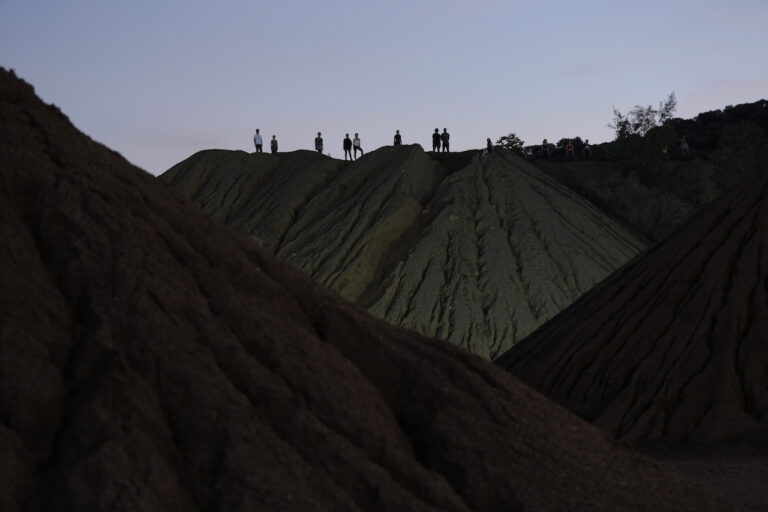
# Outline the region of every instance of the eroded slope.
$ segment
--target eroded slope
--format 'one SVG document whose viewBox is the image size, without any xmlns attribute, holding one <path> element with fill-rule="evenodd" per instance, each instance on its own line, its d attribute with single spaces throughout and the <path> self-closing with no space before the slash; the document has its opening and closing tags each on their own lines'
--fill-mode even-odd
<svg viewBox="0 0 768 512">
<path fill-rule="evenodd" d="M 584 297 L 496 361 L 536 389 L 622 440 L 645 444 L 652 443 L 711 442 L 758 432 L 768 433 L 768 239 L 768 174 L 763 173 L 708 207 L 664 241 L 596 287 Z"/>
<path fill-rule="evenodd" d="M 641 250 L 642 244 L 583 199 L 522 160 L 505 153 L 482 157 L 478 152 L 432 155 L 415 146 L 381 148 L 350 164 L 307 152 L 272 155 L 248 155 L 244 152 L 208 151 L 199 153 L 169 170 L 162 178 L 208 212 L 251 237 L 318 282 L 391 323 L 454 342 L 488 359 L 496 356 L 546 321 Z"/>
</svg>

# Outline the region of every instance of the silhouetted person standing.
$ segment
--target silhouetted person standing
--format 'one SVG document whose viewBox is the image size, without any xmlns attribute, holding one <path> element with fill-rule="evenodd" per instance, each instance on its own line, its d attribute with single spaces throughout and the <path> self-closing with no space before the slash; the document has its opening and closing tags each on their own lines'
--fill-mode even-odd
<svg viewBox="0 0 768 512">
<path fill-rule="evenodd" d="M 322 153 L 323 151 L 323 140 L 321 136 L 321 132 L 317 132 L 317 136 L 315 139 L 315 148 L 317 152 Z"/>
<path fill-rule="evenodd" d="M 278 142 L 275 135 L 274 134 L 270 143 L 271 149 L 271 153 L 275 155 L 278 151 Z"/>
<path fill-rule="evenodd" d="M 343 141 L 343 145 L 344 157 L 345 161 L 347 160 L 347 156 L 349 156 L 349 160 L 353 160 L 352 149 L 352 141 L 350 138 L 348 133 L 347 133 Z"/>
<path fill-rule="evenodd" d="M 591 147 L 589 144 L 589 140 L 587 139 L 586 138 L 585 143 L 583 149 L 583 155 L 585 160 L 591 160 Z"/>
<path fill-rule="evenodd" d="M 549 160 L 550 156 L 549 144 L 547 140 L 548 139 L 544 139 L 542 143 L 542 150 L 541 148 L 542 157 L 548 160 Z"/>
<path fill-rule="evenodd" d="M 438 128 L 435 128 L 435 130 L 432 136 L 432 147 L 434 152 L 439 152 L 440 150 L 440 145 L 441 139 Z"/>
<path fill-rule="evenodd" d="M 680 146 L 681 152 L 682 157 L 686 159 L 690 157 L 690 151 L 688 142 L 686 136 L 683 136 L 681 140 Z"/>
<path fill-rule="evenodd" d="M 569 160 L 573 160 L 574 158 L 574 146 L 571 140 L 566 145 L 566 159 Z"/>
<path fill-rule="evenodd" d="M 354 154 L 356 160 L 357 156 L 357 152 L 359 151 L 361 155 L 361 157 L 364 153 L 361 146 L 361 141 L 357 132 L 355 135 L 353 142 Z"/>
<path fill-rule="evenodd" d="M 442 142 L 442 151 L 445 152 L 449 152 L 449 144 L 450 136 L 448 132 L 447 133 L 447 128 L 444 128 L 444 130 L 440 137 Z"/>
<path fill-rule="evenodd" d="M 397 146 L 401 145 L 402 143 L 402 138 L 400 134 L 399 130 L 396 130 L 396 134 L 394 136 L 394 145 Z"/>
<path fill-rule="evenodd" d="M 263 153 L 262 149 L 263 145 L 262 136 L 260 135 L 260 131 L 261 130 L 257 129 L 255 130 L 254 139 L 255 149 L 257 153 Z"/>
<path fill-rule="evenodd" d="M 487 150 L 488 154 L 492 154 L 494 151 L 493 143 L 492 142 L 490 138 L 487 138 Z"/>
</svg>

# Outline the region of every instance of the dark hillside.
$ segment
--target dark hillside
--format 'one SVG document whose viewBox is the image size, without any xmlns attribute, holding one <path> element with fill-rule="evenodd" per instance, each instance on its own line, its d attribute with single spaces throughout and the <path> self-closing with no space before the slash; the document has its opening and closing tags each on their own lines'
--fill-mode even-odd
<svg viewBox="0 0 768 512">
<path fill-rule="evenodd" d="M 671 119 L 663 127 L 665 135 L 656 137 L 657 142 L 634 140 L 630 150 L 617 141 L 592 146 L 594 159 L 584 161 L 579 150 L 575 161 L 567 161 L 561 150 L 555 150 L 552 160 L 533 158 L 532 163 L 552 177 L 584 196 L 613 218 L 651 243 L 662 240 L 692 215 L 749 177 L 761 172 L 768 152 L 768 101 L 762 100 L 754 103 L 738 105 L 700 114 L 692 119 Z M 681 158 L 679 142 L 684 135 L 690 143 L 691 158 Z M 658 157 L 635 155 L 632 151 L 651 152 Z M 528 149 L 539 151 L 535 145 Z"/>
<path fill-rule="evenodd" d="M 622 440 L 643 444 L 660 442 L 679 443 L 718 441 L 738 436 L 762 432 L 768 434 L 768 225 L 768 172 L 746 182 L 684 224 L 678 231 L 621 269 L 499 359 L 498 363 L 549 397 Z"/>
</svg>

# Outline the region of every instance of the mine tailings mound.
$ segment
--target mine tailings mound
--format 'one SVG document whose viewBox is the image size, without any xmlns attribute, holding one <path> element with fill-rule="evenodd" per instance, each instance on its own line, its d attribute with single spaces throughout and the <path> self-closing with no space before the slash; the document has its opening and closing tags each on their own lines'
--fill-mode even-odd
<svg viewBox="0 0 768 512">
<path fill-rule="evenodd" d="M 212 216 L 244 234 L 319 283 L 392 324 L 410 328 L 428 336 L 448 340 L 488 359 L 498 356 L 641 251 L 645 245 L 578 195 L 526 162 L 505 151 L 485 156 L 476 150 L 459 153 L 425 153 L 419 145 L 380 148 L 350 164 L 308 151 L 272 155 L 218 150 L 201 151 L 173 167 L 160 178 Z"/>
<path fill-rule="evenodd" d="M 6 245 L 0 252 L 0 479 L 0 508 L 4 511 L 57 510 L 87 511 L 306 510 L 500 510 L 711 511 L 725 509 L 688 481 L 661 469 L 657 463 L 625 451 L 597 430 L 532 391 L 495 366 L 456 347 L 387 325 L 327 292 L 240 235 L 236 235 L 118 155 L 78 132 L 58 109 L 41 103 L 29 85 L 0 69 L 0 232 Z"/>
<path fill-rule="evenodd" d="M 661 453 L 676 451 L 688 470 L 752 482 L 752 491 L 760 490 L 763 507 L 768 501 L 768 373 L 768 174 L 764 172 L 713 203 L 656 246 L 621 269 L 498 359 L 497 363 L 545 395 L 621 440 Z M 712 470 L 702 471 L 702 464 L 712 464 Z"/>
</svg>

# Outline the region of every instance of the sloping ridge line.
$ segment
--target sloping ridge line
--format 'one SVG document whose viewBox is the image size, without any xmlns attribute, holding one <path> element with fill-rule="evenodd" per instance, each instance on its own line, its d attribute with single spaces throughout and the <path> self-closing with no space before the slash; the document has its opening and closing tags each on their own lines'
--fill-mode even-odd
<svg viewBox="0 0 768 512">
<path fill-rule="evenodd" d="M 671 236 L 643 253 L 495 361 L 550 398 L 597 425 L 616 438 L 636 444 L 710 442 L 768 431 L 768 266 L 766 260 L 768 241 L 768 172 L 741 185 L 677 229 Z"/>
</svg>

